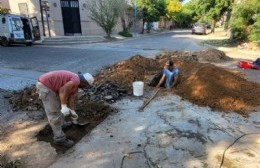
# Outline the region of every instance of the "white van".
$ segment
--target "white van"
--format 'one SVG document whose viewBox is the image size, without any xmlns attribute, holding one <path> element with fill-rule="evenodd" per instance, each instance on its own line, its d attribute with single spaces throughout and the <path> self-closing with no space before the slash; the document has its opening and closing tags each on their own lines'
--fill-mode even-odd
<svg viewBox="0 0 260 168">
<path fill-rule="evenodd" d="M 40 32 L 38 22 L 36 17 L 30 18 L 22 16 L 11 14 L 0 14 L 0 41 L 2 45 L 3 46 L 7 46 L 10 44 L 25 44 L 28 46 L 32 45 L 33 41 L 40 40 Z"/>
</svg>

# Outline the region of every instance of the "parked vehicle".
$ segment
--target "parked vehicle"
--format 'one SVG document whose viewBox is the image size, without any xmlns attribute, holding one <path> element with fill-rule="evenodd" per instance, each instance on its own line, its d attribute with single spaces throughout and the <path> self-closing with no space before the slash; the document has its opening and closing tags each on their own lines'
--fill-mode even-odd
<svg viewBox="0 0 260 168">
<path fill-rule="evenodd" d="M 207 29 L 211 29 L 211 24 L 207 23 L 206 22 L 206 27 Z"/>
<path fill-rule="evenodd" d="M 193 23 L 192 30 L 192 34 L 204 34 L 205 35 L 206 34 L 207 26 L 205 23 L 195 23 L 194 25 Z"/>
<path fill-rule="evenodd" d="M 3 14 L 1 15 L 0 16 L 0 41 L 3 46 L 7 46 L 10 44 L 25 44 L 28 46 L 32 45 L 33 41 L 40 40 L 40 32 L 38 22 L 36 17 L 30 18 L 23 16 L 11 14 Z"/>
</svg>

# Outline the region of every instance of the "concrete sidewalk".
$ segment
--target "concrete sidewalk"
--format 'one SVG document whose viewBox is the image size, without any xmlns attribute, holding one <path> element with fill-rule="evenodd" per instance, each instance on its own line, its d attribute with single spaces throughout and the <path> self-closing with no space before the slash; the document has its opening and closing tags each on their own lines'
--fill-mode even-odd
<svg viewBox="0 0 260 168">
<path fill-rule="evenodd" d="M 75 44 L 87 44 L 92 43 L 105 42 L 110 41 L 103 36 L 58 36 L 56 37 L 41 37 L 41 40 L 37 41 L 34 42 L 34 45 L 58 45 Z"/>
<path fill-rule="evenodd" d="M 95 43 L 108 42 L 116 40 L 120 40 L 129 39 L 138 38 L 146 36 L 159 34 L 164 33 L 168 33 L 172 31 L 167 30 L 163 30 L 161 31 L 152 31 L 149 33 L 139 34 L 141 33 L 132 33 L 133 37 L 124 37 L 118 34 L 112 34 L 112 39 L 108 39 L 101 35 L 93 36 L 65 36 L 47 37 L 41 36 L 41 40 L 37 41 L 34 42 L 34 45 L 58 45 L 77 44 L 86 44 Z"/>
<path fill-rule="evenodd" d="M 185 168 L 204 167 L 211 168 L 220 167 L 223 156 L 225 151 L 224 161 L 222 167 L 227 167 L 260 168 L 260 111 L 251 114 L 249 118 L 245 118 L 235 113 L 226 114 L 221 112 L 213 111 L 206 107 L 199 107 L 183 100 L 179 96 L 168 95 L 164 95 L 157 98 L 147 106 L 144 112 L 138 112 L 138 108 L 142 105 L 144 98 L 140 97 L 135 97 L 131 99 L 125 99 L 113 105 L 120 110 L 119 112 L 111 116 L 93 130 L 90 135 L 85 137 L 74 147 L 63 156 L 62 156 L 50 167 L 55 168 L 63 167 L 66 168 L 74 167 L 81 168 L 148 168 L 152 167 L 165 168 Z M 244 134 L 232 147 L 228 148 L 234 141 Z"/>
</svg>

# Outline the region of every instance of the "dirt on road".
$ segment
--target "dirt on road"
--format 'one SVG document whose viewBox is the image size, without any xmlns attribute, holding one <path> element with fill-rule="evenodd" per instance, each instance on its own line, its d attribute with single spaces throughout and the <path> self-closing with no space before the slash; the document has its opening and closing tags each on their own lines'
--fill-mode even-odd
<svg viewBox="0 0 260 168">
<path fill-rule="evenodd" d="M 96 76 L 98 82 L 110 81 L 120 86 L 128 88 L 130 91 L 132 88 L 132 82 L 137 81 L 145 81 L 145 83 L 149 83 L 153 76 L 161 71 L 163 66 L 167 60 L 171 59 L 180 70 L 181 80 L 177 90 L 173 91 L 183 98 L 194 103 L 195 104 L 209 107 L 216 110 L 228 112 L 234 111 L 239 113 L 245 115 L 252 111 L 260 105 L 260 84 L 248 81 L 239 73 L 234 73 L 225 69 L 216 66 L 210 63 L 216 63 L 229 61 L 233 60 L 227 56 L 222 52 L 214 49 L 211 49 L 199 52 L 180 52 L 176 51 L 172 52 L 168 51 L 162 52 L 157 55 L 156 59 L 150 59 L 137 55 L 128 60 L 119 63 L 103 70 Z"/>
<path fill-rule="evenodd" d="M 156 74 L 160 73 L 165 62 L 170 59 L 174 61 L 176 66 L 180 68 L 180 82 L 177 88 L 171 94 L 176 94 L 189 101 L 200 106 L 206 106 L 219 111 L 229 112 L 234 111 L 245 116 L 260 106 L 260 84 L 252 82 L 246 80 L 242 74 L 232 72 L 214 65 L 211 63 L 219 63 L 233 60 L 220 51 L 211 49 L 206 51 L 196 52 L 163 51 L 157 54 L 155 59 L 146 58 L 139 55 L 133 57 L 129 59 L 103 69 L 95 75 L 97 88 L 91 88 L 79 93 L 75 102 L 76 110 L 79 115 L 80 120 L 90 122 L 85 126 L 72 126 L 64 130 L 66 135 L 77 142 L 110 114 L 116 111 L 105 102 L 112 103 L 123 96 L 126 96 L 132 93 L 132 83 L 135 81 L 144 81 L 147 93 L 151 88 L 147 86 Z M 55 161 L 56 158 L 67 150 L 54 145 L 52 142 L 52 131 L 50 127 L 47 123 L 43 107 L 35 91 L 35 87 L 31 86 L 20 91 L 13 92 L 0 90 L 2 112 L 0 136 L 1 140 L 0 145 L 0 167 L 11 167 L 15 165 L 18 167 L 32 167 L 36 164 L 46 167 Z M 109 92 L 105 90 L 113 90 L 113 92 Z"/>
</svg>

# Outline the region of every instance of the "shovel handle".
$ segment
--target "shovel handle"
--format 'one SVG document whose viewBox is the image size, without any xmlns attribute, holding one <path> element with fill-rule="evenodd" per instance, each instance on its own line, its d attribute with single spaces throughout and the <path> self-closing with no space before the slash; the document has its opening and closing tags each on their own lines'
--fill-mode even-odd
<svg viewBox="0 0 260 168">
<path fill-rule="evenodd" d="M 162 88 L 158 88 L 156 91 L 145 103 L 139 108 L 139 112 L 143 112 L 145 107 L 153 100 L 161 89 Z"/>
</svg>

